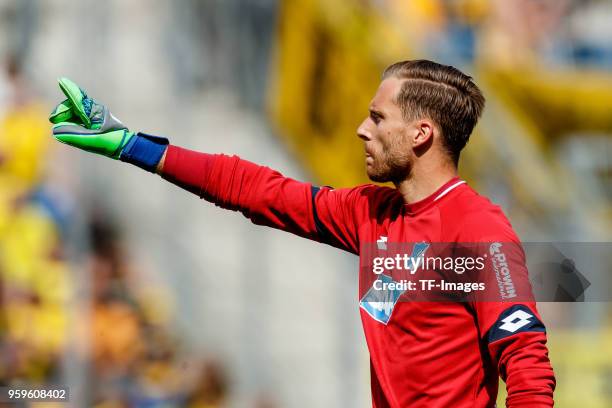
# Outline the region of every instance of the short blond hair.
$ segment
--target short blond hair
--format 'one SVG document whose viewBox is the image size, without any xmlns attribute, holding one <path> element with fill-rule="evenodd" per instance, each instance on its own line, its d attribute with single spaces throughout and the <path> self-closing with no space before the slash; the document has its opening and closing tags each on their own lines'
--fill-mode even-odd
<svg viewBox="0 0 612 408">
<path fill-rule="evenodd" d="M 386 68 L 383 73 L 383 79 L 393 77 L 404 80 L 400 91 L 396 98 L 396 103 L 401 109 L 405 119 L 410 120 L 426 117 L 434 121 L 440 128 L 443 138 L 443 143 L 455 164 L 458 163 L 460 153 L 467 143 L 474 128 L 484 109 L 485 99 L 481 91 L 470 76 L 451 66 L 441 64 L 427 60 L 408 60 L 395 63 Z"/>
</svg>

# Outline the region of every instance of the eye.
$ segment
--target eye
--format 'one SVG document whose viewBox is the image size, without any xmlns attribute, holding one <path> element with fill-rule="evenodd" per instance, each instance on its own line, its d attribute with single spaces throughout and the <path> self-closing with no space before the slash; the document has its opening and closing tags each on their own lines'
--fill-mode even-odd
<svg viewBox="0 0 612 408">
<path fill-rule="evenodd" d="M 375 111 L 370 111 L 370 117 L 375 124 L 379 124 L 382 121 L 383 117 L 381 114 Z"/>
</svg>

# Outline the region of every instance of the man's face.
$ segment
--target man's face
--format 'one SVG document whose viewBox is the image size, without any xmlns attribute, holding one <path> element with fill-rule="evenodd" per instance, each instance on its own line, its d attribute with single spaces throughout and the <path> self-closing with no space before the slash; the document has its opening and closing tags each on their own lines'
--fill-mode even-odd
<svg viewBox="0 0 612 408">
<path fill-rule="evenodd" d="M 392 77 L 382 81 L 369 107 L 369 115 L 361 124 L 357 130 L 357 135 L 364 141 L 366 168 L 368 176 L 374 182 L 399 182 L 406 178 L 410 172 L 413 154 L 410 139 L 411 132 L 413 127 L 404 120 L 401 110 L 395 102 L 395 98 L 401 88 L 402 80 Z"/>
</svg>

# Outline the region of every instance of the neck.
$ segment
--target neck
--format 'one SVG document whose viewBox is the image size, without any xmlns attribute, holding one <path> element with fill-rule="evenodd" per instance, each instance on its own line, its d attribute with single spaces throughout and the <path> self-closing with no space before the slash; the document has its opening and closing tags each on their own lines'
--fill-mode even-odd
<svg viewBox="0 0 612 408">
<path fill-rule="evenodd" d="M 409 175 L 403 180 L 394 184 L 403 196 L 406 203 L 410 204 L 426 198 L 432 194 L 451 179 L 457 176 L 457 169 L 453 164 L 446 163 L 444 164 L 427 166 L 422 164 L 413 166 Z"/>
</svg>

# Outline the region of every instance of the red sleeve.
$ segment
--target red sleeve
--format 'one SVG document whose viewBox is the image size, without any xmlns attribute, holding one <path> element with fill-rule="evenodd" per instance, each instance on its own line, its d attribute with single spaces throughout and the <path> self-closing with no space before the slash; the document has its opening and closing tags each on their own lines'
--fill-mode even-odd
<svg viewBox="0 0 612 408">
<path fill-rule="evenodd" d="M 478 242 L 479 253 L 486 253 L 485 268 L 480 274 L 480 281 L 485 282 L 487 289 L 471 304 L 475 312 L 482 340 L 486 345 L 491 359 L 507 388 L 507 407 L 513 408 L 524 407 L 554 407 L 553 394 L 556 383 L 548 355 L 546 329 L 538 312 L 533 297 L 529 280 L 524 251 L 510 224 L 500 210 L 499 214 L 479 215 L 475 221 L 466 223 L 463 228 L 462 242 Z"/>
<path fill-rule="evenodd" d="M 356 201 L 360 197 L 359 188 L 334 190 L 327 187 L 320 188 L 285 177 L 277 171 L 243 160 L 236 156 L 214 155 L 197 152 L 170 145 L 167 150 L 162 173 L 163 178 L 223 208 L 241 212 L 255 224 L 268 226 L 290 232 L 300 236 L 326 243 L 354 253 L 358 253 L 358 238 L 354 212 Z"/>
</svg>

